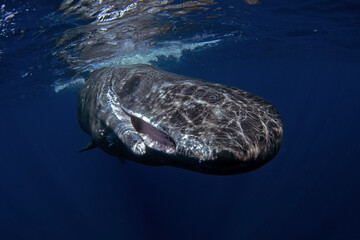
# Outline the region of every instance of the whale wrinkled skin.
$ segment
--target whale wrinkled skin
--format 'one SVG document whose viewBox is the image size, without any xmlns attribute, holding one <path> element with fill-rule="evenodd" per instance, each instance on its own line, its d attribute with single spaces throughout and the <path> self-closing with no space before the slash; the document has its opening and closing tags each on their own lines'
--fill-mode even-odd
<svg viewBox="0 0 360 240">
<path fill-rule="evenodd" d="M 92 144 L 99 147 L 105 152 L 123 159 L 128 159 L 148 165 L 160 166 L 165 165 L 183 168 L 203 173 L 225 175 L 245 172 L 258 168 L 273 158 L 277 153 L 281 145 L 283 134 L 283 129 L 281 117 L 275 108 L 265 100 L 255 95 L 239 89 L 167 72 L 148 65 L 140 64 L 128 66 L 108 67 L 92 72 L 89 78 L 81 88 L 78 101 L 78 117 L 81 128 L 92 137 Z"/>
</svg>

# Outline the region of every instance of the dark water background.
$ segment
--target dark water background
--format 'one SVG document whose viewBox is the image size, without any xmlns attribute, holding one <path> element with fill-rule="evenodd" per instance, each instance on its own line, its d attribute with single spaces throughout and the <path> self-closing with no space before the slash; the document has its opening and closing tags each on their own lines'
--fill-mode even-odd
<svg viewBox="0 0 360 240">
<path fill-rule="evenodd" d="M 232 5 L 242 9 L 244 14 L 229 17 L 247 27 L 243 31 L 241 40 L 226 41 L 215 47 L 196 52 L 188 52 L 179 60 L 160 61 L 154 64 L 170 71 L 238 87 L 261 96 L 273 103 L 282 115 L 285 129 L 283 145 L 277 157 L 262 168 L 245 174 L 232 176 L 212 176 L 170 167 L 148 167 L 126 160 L 125 164 L 97 149 L 83 153 L 77 153 L 90 139 L 78 126 L 76 115 L 77 87 L 55 93 L 52 86 L 56 79 L 70 77 L 60 60 L 51 54 L 53 50 L 52 39 L 69 27 L 71 23 L 61 22 L 55 12 L 59 2 L 35 1 L 2 1 L 7 11 L 19 11 L 12 20 L 13 25 L 3 25 L 0 39 L 0 239 L 360 239 L 360 179 L 359 175 L 360 159 L 359 125 L 360 119 L 360 5 L 355 1 L 332 1 L 328 0 L 306 1 L 273 1 L 251 6 L 237 1 Z"/>
</svg>

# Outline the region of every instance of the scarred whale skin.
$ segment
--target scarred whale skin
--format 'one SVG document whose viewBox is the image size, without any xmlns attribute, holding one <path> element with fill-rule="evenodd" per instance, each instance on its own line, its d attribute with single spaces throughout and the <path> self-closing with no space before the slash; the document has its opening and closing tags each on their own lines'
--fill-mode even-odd
<svg viewBox="0 0 360 240">
<path fill-rule="evenodd" d="M 78 117 L 81 128 L 92 137 L 92 144 L 97 146 L 106 152 L 122 159 L 130 159 L 144 164 L 158 166 L 165 165 L 188 169 L 203 173 L 224 175 L 241 173 L 258 168 L 273 158 L 277 153 L 281 145 L 283 133 L 283 129 L 281 117 L 275 108 L 265 100 L 255 95 L 239 89 L 171 73 L 156 68 L 151 65 L 137 65 L 103 68 L 92 73 L 80 90 L 78 104 Z"/>
</svg>

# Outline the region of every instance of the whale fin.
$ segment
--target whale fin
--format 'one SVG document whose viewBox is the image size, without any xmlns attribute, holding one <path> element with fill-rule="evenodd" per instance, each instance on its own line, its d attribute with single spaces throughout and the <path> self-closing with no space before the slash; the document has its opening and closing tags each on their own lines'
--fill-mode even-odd
<svg viewBox="0 0 360 240">
<path fill-rule="evenodd" d="M 83 152 L 89 150 L 90 150 L 97 147 L 93 141 L 90 141 L 87 145 L 78 151 L 79 152 Z"/>
</svg>

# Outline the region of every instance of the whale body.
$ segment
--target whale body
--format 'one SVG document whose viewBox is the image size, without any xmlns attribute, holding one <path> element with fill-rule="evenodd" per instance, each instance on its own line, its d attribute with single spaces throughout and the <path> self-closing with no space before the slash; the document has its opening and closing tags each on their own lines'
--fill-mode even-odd
<svg viewBox="0 0 360 240">
<path fill-rule="evenodd" d="M 122 159 L 129 159 L 143 164 L 157 166 L 172 166 L 204 173 L 224 175 L 242 173 L 258 168 L 273 158 L 277 153 L 281 145 L 283 134 L 283 127 L 281 118 L 277 110 L 263 98 L 236 88 L 209 82 L 164 71 L 149 65 L 141 64 L 126 66 L 108 67 L 94 71 L 82 87 L 79 93 L 78 106 L 78 117 L 81 128 L 92 137 L 89 147 L 99 146 L 103 151 Z"/>
</svg>

